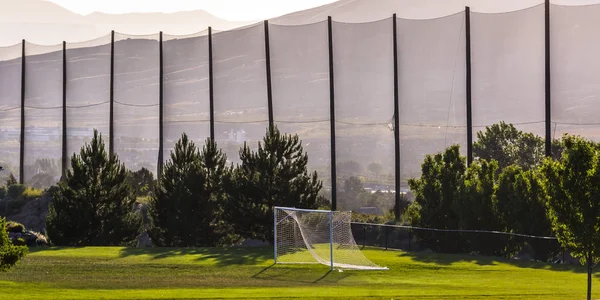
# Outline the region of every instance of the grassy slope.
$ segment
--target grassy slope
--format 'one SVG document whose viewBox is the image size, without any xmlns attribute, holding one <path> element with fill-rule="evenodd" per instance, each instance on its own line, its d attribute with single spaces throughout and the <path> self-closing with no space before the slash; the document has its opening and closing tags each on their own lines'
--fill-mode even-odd
<svg viewBox="0 0 600 300">
<path fill-rule="evenodd" d="M 360 271 L 328 272 L 327 266 L 315 265 L 282 265 L 272 266 L 271 249 L 153 249 L 89 248 L 55 248 L 31 252 L 24 262 L 8 273 L 0 275 L 0 299 L 94 299 L 183 298 L 255 298 L 270 297 L 279 299 L 286 298 L 317 298 L 337 297 L 341 299 L 356 298 L 454 298 L 458 299 L 471 298 L 505 299 L 509 298 L 546 299 L 581 299 L 585 297 L 586 277 L 583 268 L 572 266 L 551 265 L 511 261 L 498 261 L 487 258 L 374 250 L 364 250 L 365 254 L 379 265 L 388 266 L 391 271 Z M 600 280 L 595 279 L 595 295 L 600 295 Z"/>
</svg>

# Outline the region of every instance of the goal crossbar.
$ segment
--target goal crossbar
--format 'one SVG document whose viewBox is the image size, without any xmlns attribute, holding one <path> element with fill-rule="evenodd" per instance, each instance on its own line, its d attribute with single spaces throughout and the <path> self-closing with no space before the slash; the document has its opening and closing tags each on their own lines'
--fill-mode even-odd
<svg viewBox="0 0 600 300">
<path fill-rule="evenodd" d="M 328 265 L 332 271 L 335 268 L 344 269 L 367 270 L 388 270 L 388 268 L 378 266 L 365 257 L 357 245 L 351 231 L 351 213 L 325 210 L 305 209 L 275 206 L 274 211 L 274 264 L 311 264 L 318 263 Z"/>
</svg>

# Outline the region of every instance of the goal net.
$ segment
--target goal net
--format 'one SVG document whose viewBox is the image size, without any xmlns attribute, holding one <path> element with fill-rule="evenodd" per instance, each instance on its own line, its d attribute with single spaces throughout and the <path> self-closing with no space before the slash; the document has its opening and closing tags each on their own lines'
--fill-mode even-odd
<svg viewBox="0 0 600 300">
<path fill-rule="evenodd" d="M 330 266 L 331 270 L 335 268 L 342 269 L 369 270 L 388 270 L 388 268 L 378 266 L 365 257 L 355 242 L 351 229 L 351 213 L 325 210 L 313 210 L 279 207 L 274 208 L 274 263 L 285 264 L 319 263 Z"/>
</svg>

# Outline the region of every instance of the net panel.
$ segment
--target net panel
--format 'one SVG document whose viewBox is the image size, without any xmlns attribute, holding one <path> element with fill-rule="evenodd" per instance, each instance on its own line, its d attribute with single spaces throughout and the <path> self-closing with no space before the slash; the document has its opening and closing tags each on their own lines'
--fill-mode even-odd
<svg viewBox="0 0 600 300">
<path fill-rule="evenodd" d="M 367 270 L 382 270 L 386 269 L 375 264 L 362 254 L 356 243 L 352 233 L 351 224 L 351 212 L 309 211 L 275 208 L 277 237 L 276 250 L 277 263 L 292 263 L 296 264 L 309 263 L 318 263 L 330 266 L 333 254 L 333 268 Z"/>
<path fill-rule="evenodd" d="M 317 171 L 319 179 L 323 181 L 325 190 L 331 190 L 331 148 L 329 90 L 329 74 L 328 29 L 326 21 L 313 24 L 301 26 L 283 26 L 270 24 L 270 49 L 273 101 L 274 122 L 283 133 L 292 134 L 297 134 L 303 142 L 303 146 L 309 157 L 308 169 Z"/>
<path fill-rule="evenodd" d="M 597 83 L 597 71 L 600 66 L 600 58 L 597 54 L 600 49 L 600 42 L 591 37 L 595 36 L 600 20 L 597 16 L 600 12 L 600 5 L 578 6 L 565 6 L 551 5 L 551 16 L 551 86 L 552 100 L 551 104 L 553 137 L 559 139 L 565 133 L 580 135 L 595 141 L 600 141 L 600 123 L 597 117 L 600 111 L 600 88 Z"/>
<path fill-rule="evenodd" d="M 262 23 L 239 29 L 217 33 L 213 35 L 213 48 L 215 139 L 223 151 L 227 154 L 228 160 L 236 163 L 239 162 L 239 150 L 246 141 L 251 149 L 257 149 L 257 142 L 262 140 L 265 135 L 268 124 L 268 101 L 267 96 L 264 27 Z"/>
<path fill-rule="evenodd" d="M 108 147 L 109 139 L 110 98 L 111 36 L 104 36 L 95 40 L 67 45 L 66 55 L 67 59 L 67 79 L 66 92 L 67 114 L 67 154 L 69 158 L 74 154 L 79 154 L 81 147 L 92 140 L 94 129 L 97 129 Z"/>
<path fill-rule="evenodd" d="M 377 22 L 352 24 L 333 22 L 334 69 L 336 129 L 336 162 L 338 186 L 338 207 L 343 210 L 357 210 L 363 207 L 376 207 L 381 215 L 387 212 L 394 206 L 394 198 L 393 194 L 395 173 L 394 168 L 395 147 L 394 136 L 390 126 L 392 122 L 394 109 L 393 44 L 393 20 L 389 18 Z M 352 177 L 361 179 L 367 191 L 375 192 L 380 191 L 376 197 L 355 197 L 345 182 Z"/>
<path fill-rule="evenodd" d="M 460 146 L 462 155 L 466 155 L 467 130 L 465 84 L 466 75 L 464 13 L 459 13 L 454 15 L 432 20 L 397 20 L 398 47 L 400 148 L 401 185 L 404 192 L 408 187 L 408 179 L 421 176 L 421 165 L 426 155 L 438 153 L 455 144 Z"/>
<path fill-rule="evenodd" d="M 174 149 L 175 144 L 184 132 L 200 147 L 210 135 L 209 61 L 208 50 L 208 37 L 205 33 L 200 35 L 183 37 L 163 35 L 163 58 L 164 98 L 163 102 L 164 142 L 164 158 L 166 162 L 170 157 L 169 153 Z"/>
<path fill-rule="evenodd" d="M 18 181 L 19 175 L 20 147 L 21 96 L 21 44 L 13 46 L 0 48 L 0 165 L 6 170 L 0 173 L 0 182 L 3 184 L 11 173 Z"/>
<path fill-rule="evenodd" d="M 25 49 L 26 58 L 25 71 L 25 95 L 24 182 L 28 185 L 37 188 L 46 188 L 54 184 L 61 177 L 62 139 L 62 102 L 63 84 L 62 80 L 63 72 L 62 45 L 52 46 L 41 46 L 27 43 Z"/>
<path fill-rule="evenodd" d="M 136 171 L 144 167 L 156 175 L 158 158 L 159 140 L 159 50 L 158 35 L 140 36 L 128 36 L 121 34 L 115 34 L 114 91 L 114 151 L 129 170 Z"/>
<path fill-rule="evenodd" d="M 545 50 L 544 5 L 539 5 L 525 10 L 499 14 L 488 14 L 472 13 L 471 17 L 472 92 L 473 133 L 474 142 L 477 141 L 476 133 L 488 126 L 503 121 L 514 125 L 517 129 L 537 135 L 543 139 L 545 135 L 545 61 L 544 56 Z"/>
</svg>

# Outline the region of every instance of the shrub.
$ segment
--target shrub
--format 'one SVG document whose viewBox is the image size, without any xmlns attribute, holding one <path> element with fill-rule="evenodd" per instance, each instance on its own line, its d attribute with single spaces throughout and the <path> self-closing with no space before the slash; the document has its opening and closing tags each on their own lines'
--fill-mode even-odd
<svg viewBox="0 0 600 300">
<path fill-rule="evenodd" d="M 39 198 L 44 194 L 44 191 L 40 189 L 38 189 L 31 187 L 29 187 L 24 190 L 23 195 L 22 195 L 24 200 L 31 200 Z"/>
<path fill-rule="evenodd" d="M 12 221 L 8 221 L 6 224 L 6 228 L 7 232 L 16 233 L 21 233 L 25 232 L 25 227 L 23 224 L 16 222 Z"/>
<path fill-rule="evenodd" d="M 4 218 L 0 218 L 0 271 L 7 271 L 23 258 L 28 251 L 28 248 L 24 246 L 16 246 L 12 243 L 8 237 L 8 233 L 6 229 L 6 221 Z"/>
<path fill-rule="evenodd" d="M 1 186 L 3 187 L 0 187 L 0 200 L 5 199 L 7 194 L 7 188 L 5 186 Z"/>
</svg>

